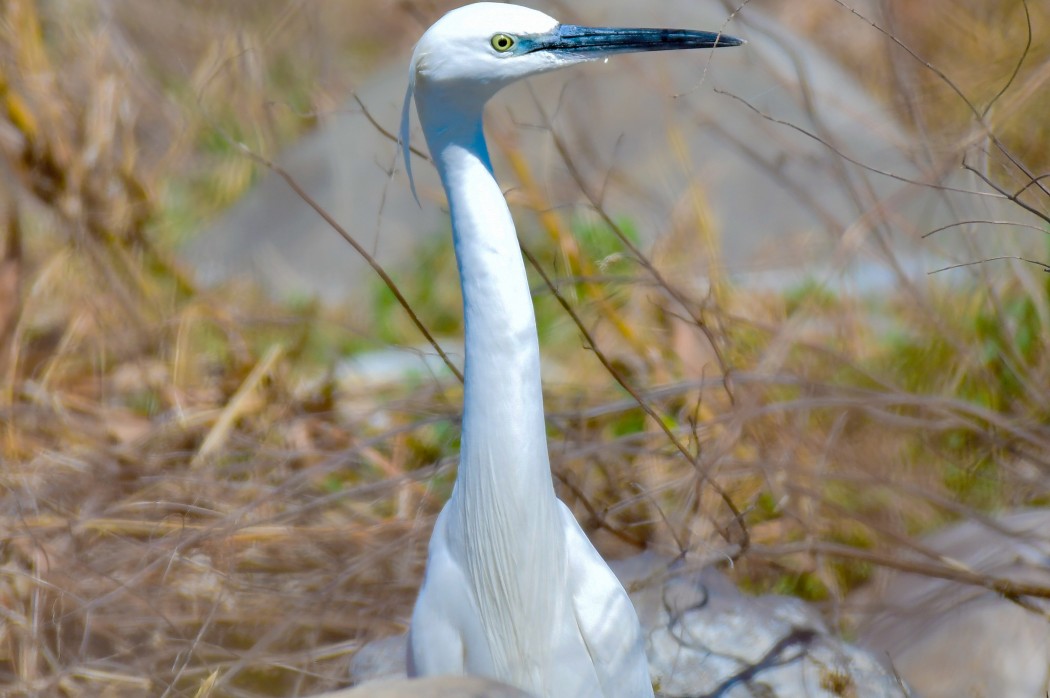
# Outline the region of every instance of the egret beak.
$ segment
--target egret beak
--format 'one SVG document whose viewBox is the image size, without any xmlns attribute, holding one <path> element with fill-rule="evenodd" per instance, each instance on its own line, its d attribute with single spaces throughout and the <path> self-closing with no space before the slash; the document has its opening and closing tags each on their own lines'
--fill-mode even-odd
<svg viewBox="0 0 1050 698">
<path fill-rule="evenodd" d="M 618 53 L 739 46 L 747 42 L 728 35 L 714 32 L 674 29 L 648 28 L 616 28 L 590 27 L 566 24 L 561 24 L 548 35 L 523 38 L 525 54 L 541 50 L 568 56 L 591 57 Z"/>
</svg>

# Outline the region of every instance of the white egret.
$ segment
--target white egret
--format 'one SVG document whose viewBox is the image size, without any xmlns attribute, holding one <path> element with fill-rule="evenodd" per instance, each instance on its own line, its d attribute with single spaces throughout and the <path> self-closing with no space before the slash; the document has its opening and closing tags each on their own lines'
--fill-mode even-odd
<svg viewBox="0 0 1050 698">
<path fill-rule="evenodd" d="M 653 696 L 639 620 L 625 591 L 554 491 L 546 444 L 538 339 L 530 293 L 510 211 L 492 172 L 482 127 L 483 106 L 501 87 L 521 78 L 617 53 L 740 45 L 741 41 L 718 33 L 671 29 L 594 28 L 563 24 L 540 12 L 510 4 L 478 3 L 449 12 L 425 32 L 413 52 L 400 136 L 409 174 L 408 119 L 413 92 L 424 134 L 448 198 L 464 305 L 466 362 L 460 464 L 453 493 L 438 518 L 430 543 L 425 578 L 411 619 L 408 668 L 411 675 L 474 674 L 498 679 L 540 696 L 573 698 Z"/>
</svg>

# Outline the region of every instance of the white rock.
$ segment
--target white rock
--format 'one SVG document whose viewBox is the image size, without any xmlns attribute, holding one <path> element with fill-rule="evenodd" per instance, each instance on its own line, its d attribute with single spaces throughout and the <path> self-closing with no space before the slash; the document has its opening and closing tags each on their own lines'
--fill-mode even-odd
<svg viewBox="0 0 1050 698">
<path fill-rule="evenodd" d="M 874 588 L 861 599 L 866 607 L 878 609 L 861 626 L 861 642 L 878 656 L 886 658 L 923 698 L 1045 698 L 1050 687 L 1050 621 L 1047 616 L 1034 613 L 986 589 L 945 580 L 895 572 L 881 575 Z M 949 527 L 924 539 L 921 545 L 980 574 L 1016 581 L 1050 586 L 1050 510 L 1030 510 L 1007 513 L 985 523 L 973 520 Z M 1028 602 L 1050 613 L 1050 601 L 1030 598 Z"/>
</svg>

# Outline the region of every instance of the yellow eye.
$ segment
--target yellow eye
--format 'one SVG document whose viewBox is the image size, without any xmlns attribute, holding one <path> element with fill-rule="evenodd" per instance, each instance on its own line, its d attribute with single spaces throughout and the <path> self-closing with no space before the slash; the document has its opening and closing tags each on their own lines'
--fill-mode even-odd
<svg viewBox="0 0 1050 698">
<path fill-rule="evenodd" d="M 512 49 L 515 43 L 515 39 L 511 36 L 503 33 L 498 33 L 493 36 L 490 43 L 494 50 L 501 53 L 504 53 Z"/>
</svg>

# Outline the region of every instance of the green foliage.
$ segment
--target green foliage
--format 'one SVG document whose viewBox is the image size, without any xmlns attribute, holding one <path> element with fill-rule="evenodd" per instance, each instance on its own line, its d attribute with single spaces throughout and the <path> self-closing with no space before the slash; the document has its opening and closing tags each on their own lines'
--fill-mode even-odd
<svg viewBox="0 0 1050 698">
<path fill-rule="evenodd" d="M 156 415 L 162 411 L 164 403 L 162 398 L 156 389 L 151 388 L 144 388 L 129 394 L 125 398 L 125 403 L 130 409 L 141 416 L 152 417 Z"/>
<path fill-rule="evenodd" d="M 415 468 L 429 466 L 448 456 L 458 453 L 460 444 L 460 430 L 458 424 L 454 424 L 450 421 L 442 421 L 431 425 L 427 428 L 414 431 L 408 438 L 408 444 L 411 455 L 409 466 Z"/>
<path fill-rule="evenodd" d="M 645 428 L 646 413 L 640 408 L 622 411 L 610 425 L 611 432 L 614 437 L 620 437 L 627 436 L 643 432 Z"/>
<path fill-rule="evenodd" d="M 841 589 L 848 590 L 858 588 L 868 581 L 875 570 L 874 566 L 868 562 L 846 559 L 830 559 L 827 563 L 827 570 L 834 578 L 836 586 Z M 844 517 L 828 535 L 829 539 L 853 548 L 868 550 L 873 547 L 873 536 L 869 529 L 855 520 Z"/>
<path fill-rule="evenodd" d="M 953 460 L 944 464 L 943 479 L 945 485 L 958 501 L 973 507 L 984 510 L 995 508 L 1003 498 L 1003 490 L 999 472 L 999 461 L 988 457 L 980 457 L 971 465 L 959 464 Z M 968 448 L 956 448 L 960 459 L 964 457 Z M 968 444 L 972 439 L 956 440 L 957 445 Z"/>
<path fill-rule="evenodd" d="M 787 317 L 791 317 L 801 310 L 812 312 L 816 310 L 833 310 L 839 307 L 839 297 L 825 284 L 809 276 L 798 284 L 786 290 L 783 295 Z"/>
<path fill-rule="evenodd" d="M 794 596 L 809 601 L 819 602 L 827 600 L 830 596 L 829 590 L 816 573 L 808 571 L 802 572 L 791 570 L 782 570 L 781 574 L 748 580 L 741 584 L 742 589 L 752 594 L 773 594 Z"/>
<path fill-rule="evenodd" d="M 1034 415 L 1045 424 L 1050 418 L 1040 401 L 1048 370 L 1048 331 L 1041 318 L 1040 309 L 1050 307 L 1050 276 L 1034 284 L 1009 283 L 991 292 L 983 288 L 975 290 L 950 288 L 937 299 L 939 314 L 948 332 L 934 332 L 928 323 L 915 325 L 909 332 L 891 336 L 878 364 L 908 392 L 923 395 L 945 395 L 997 413 Z M 986 444 L 990 426 L 977 423 L 973 429 L 952 429 L 933 439 L 937 447 L 949 456 L 942 472 L 943 484 L 960 501 L 981 508 L 993 507 L 1003 498 L 1002 485 L 998 471 L 1004 454 Z"/>
<path fill-rule="evenodd" d="M 403 296 L 407 299 L 416 313 L 436 336 L 455 336 L 462 333 L 461 297 L 451 235 L 446 232 L 430 236 L 419 244 L 418 252 L 403 264 L 388 270 Z M 372 313 L 375 338 L 382 342 L 394 344 L 419 342 L 418 332 L 392 292 L 379 278 L 372 282 Z"/>
<path fill-rule="evenodd" d="M 748 523 L 753 526 L 766 521 L 776 520 L 781 514 L 779 507 L 773 492 L 767 489 L 760 492 L 752 507 L 749 512 Z"/>
<path fill-rule="evenodd" d="M 939 299 L 940 315 L 953 333 L 949 337 L 921 325 L 906 335 L 897 335 L 884 357 L 883 366 L 892 371 L 909 391 L 925 393 L 948 387 L 959 397 L 982 407 L 998 411 L 1010 411 L 1014 405 L 1030 400 L 1033 378 L 1046 370 L 1048 333 L 1050 328 L 1043 327 L 1039 309 L 1050 307 L 1050 276 L 1036 286 L 1038 296 L 1031 294 L 1028 286 L 1013 282 L 993 294 L 982 288 L 973 291 L 952 289 Z"/>
<path fill-rule="evenodd" d="M 462 304 L 451 234 L 448 230 L 428 236 L 411 259 L 398 266 L 388 270 L 415 311 L 436 336 L 458 336 L 462 334 Z M 580 245 L 582 255 L 588 260 L 597 260 L 602 274 L 613 276 L 628 273 L 631 265 L 627 251 L 619 237 L 603 223 L 580 219 L 574 222 L 572 233 Z M 530 285 L 535 291 L 533 298 L 538 332 L 545 348 L 578 344 L 578 333 L 555 298 L 548 292 L 540 276 L 526 263 Z M 375 335 L 381 342 L 394 344 L 413 343 L 419 341 L 418 332 L 407 317 L 394 294 L 377 278 L 372 284 L 371 296 Z M 519 233 L 540 260 L 554 268 L 553 278 L 568 272 L 559 265 L 559 256 L 547 237 L 526 230 Z M 637 244 L 640 236 L 635 226 L 626 220 L 616 223 L 630 242 Z M 566 288 L 580 289 L 579 283 Z"/>
<path fill-rule="evenodd" d="M 612 275 L 630 272 L 630 261 L 629 252 L 623 241 L 605 222 L 598 219 L 577 218 L 572 225 L 573 236 L 579 245 L 583 256 L 594 261 L 603 273 Z M 621 218 L 616 221 L 616 227 L 632 245 L 638 246 L 640 242 L 640 233 L 632 221 L 626 218 Z"/>
<path fill-rule="evenodd" d="M 1040 361 L 1046 358 L 1048 329 L 1042 326 L 1036 303 L 1041 302 L 1045 307 L 1050 301 L 1050 275 L 1042 284 L 1042 299 L 1032 298 L 1022 286 L 1008 289 L 998 307 L 988 302 L 973 320 L 973 333 L 980 347 L 980 363 L 988 377 L 983 387 L 979 384 L 973 386 L 974 394 L 968 395 L 970 399 L 996 410 L 1007 410 L 1014 401 L 1024 398 L 1027 380 Z"/>
</svg>

